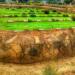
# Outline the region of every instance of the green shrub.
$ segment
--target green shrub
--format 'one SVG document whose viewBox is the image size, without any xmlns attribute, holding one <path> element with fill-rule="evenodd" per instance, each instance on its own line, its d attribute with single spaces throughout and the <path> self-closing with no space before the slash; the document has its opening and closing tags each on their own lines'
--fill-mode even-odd
<svg viewBox="0 0 75 75">
<path fill-rule="evenodd" d="M 56 12 L 59 14 L 61 14 L 61 12 Z"/>
<path fill-rule="evenodd" d="M 49 14 L 49 11 L 48 10 L 44 10 L 45 15 L 46 14 Z"/>
<path fill-rule="evenodd" d="M 16 14 L 14 14 L 14 17 L 18 17 L 18 15 Z"/>
<path fill-rule="evenodd" d="M 6 9 L 11 9 L 7 7 Z"/>
<path fill-rule="evenodd" d="M 61 21 L 58 19 L 51 19 L 52 22 Z"/>
<path fill-rule="evenodd" d="M 31 9 L 30 12 L 34 12 L 35 11 Z"/>
<path fill-rule="evenodd" d="M 63 17 L 69 17 L 68 14 L 63 14 Z"/>
<path fill-rule="evenodd" d="M 32 22 L 32 20 L 30 19 L 28 19 L 28 22 Z"/>
<path fill-rule="evenodd" d="M 13 17 L 13 15 L 8 15 L 8 17 Z"/>
<path fill-rule="evenodd" d="M 22 17 L 27 17 L 26 13 L 22 13 Z"/>
<path fill-rule="evenodd" d="M 17 8 L 12 8 L 10 9 L 15 11 L 16 9 Z"/>
<path fill-rule="evenodd" d="M 75 21 L 75 16 L 73 16 L 71 17 L 72 21 Z"/>
<path fill-rule="evenodd" d="M 30 14 L 30 17 L 36 17 L 36 15 L 34 14 Z"/>
<path fill-rule="evenodd" d="M 50 67 L 46 67 L 43 72 L 43 75 L 56 75 L 56 72 Z"/>
<path fill-rule="evenodd" d="M 56 10 L 52 10 L 52 12 L 58 12 Z"/>
<path fill-rule="evenodd" d="M 43 72 L 43 75 L 57 75 L 56 71 L 54 70 L 49 66 L 45 68 Z"/>
</svg>

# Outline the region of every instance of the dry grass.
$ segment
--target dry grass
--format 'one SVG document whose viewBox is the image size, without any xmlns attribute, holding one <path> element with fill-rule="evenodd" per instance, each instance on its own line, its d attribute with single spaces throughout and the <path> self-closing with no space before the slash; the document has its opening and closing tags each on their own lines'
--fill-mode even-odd
<svg viewBox="0 0 75 75">
<path fill-rule="evenodd" d="M 64 59 L 56 61 L 43 62 L 34 64 L 29 65 L 31 64 L 23 65 L 21 65 L 17 64 L 19 65 L 13 64 L 6 64 L 0 63 L 0 75 L 43 75 L 43 71 L 46 67 L 50 66 L 54 68 L 55 68 L 56 72 L 60 75 L 64 75 L 62 74 L 67 75 L 69 75 L 70 72 L 70 75 L 75 75 L 75 57 L 71 57 L 73 58 Z"/>
</svg>

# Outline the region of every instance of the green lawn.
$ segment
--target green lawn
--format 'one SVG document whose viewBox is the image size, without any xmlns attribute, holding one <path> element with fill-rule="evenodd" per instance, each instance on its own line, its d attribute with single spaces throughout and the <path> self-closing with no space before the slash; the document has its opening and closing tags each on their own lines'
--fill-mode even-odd
<svg viewBox="0 0 75 75">
<path fill-rule="evenodd" d="M 41 20 L 42 21 L 57 20 L 61 21 L 59 20 L 67 21 L 71 21 L 71 18 L 69 17 L 9 17 L 11 18 L 7 17 L 3 17 L 5 18 L 0 18 L 0 22 L 7 22 L 11 20 L 14 21 L 22 21 L 30 19 L 30 20 L 35 21 Z"/>
<path fill-rule="evenodd" d="M 75 27 L 75 22 L 68 21 L 70 22 L 67 21 L 65 22 L 21 22 L 7 23 L 0 23 L 0 30 L 46 30 L 50 29 L 63 28 L 70 28 Z"/>
<path fill-rule="evenodd" d="M 75 27 L 75 21 L 72 21 L 71 15 L 72 16 L 74 16 L 75 14 L 63 13 L 64 12 L 60 13 L 62 12 L 58 12 L 51 10 L 46 10 L 38 8 L 39 9 L 33 8 L 0 8 L 0 30 L 45 30 L 59 28 L 70 28 Z M 26 21 L 28 22 L 23 22 Z"/>
</svg>

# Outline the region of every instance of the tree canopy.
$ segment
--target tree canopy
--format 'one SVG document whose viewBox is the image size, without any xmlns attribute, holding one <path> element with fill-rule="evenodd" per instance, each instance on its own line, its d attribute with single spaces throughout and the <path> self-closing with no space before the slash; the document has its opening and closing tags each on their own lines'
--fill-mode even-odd
<svg viewBox="0 0 75 75">
<path fill-rule="evenodd" d="M 65 0 L 63 1 L 67 4 L 70 4 L 73 0 Z"/>
</svg>

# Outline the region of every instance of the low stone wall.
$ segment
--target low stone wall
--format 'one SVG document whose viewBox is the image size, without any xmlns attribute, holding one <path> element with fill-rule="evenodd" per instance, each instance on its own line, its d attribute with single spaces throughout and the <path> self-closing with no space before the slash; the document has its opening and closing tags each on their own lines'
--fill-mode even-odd
<svg viewBox="0 0 75 75">
<path fill-rule="evenodd" d="M 4 62 L 17 63 L 33 63 L 45 60 L 58 59 L 63 57 L 74 56 L 75 54 L 75 29 L 56 29 L 54 30 L 49 30 L 43 31 L 45 30 L 39 31 L 25 31 L 21 32 L 7 31 L 0 31 L 0 61 Z"/>
</svg>

